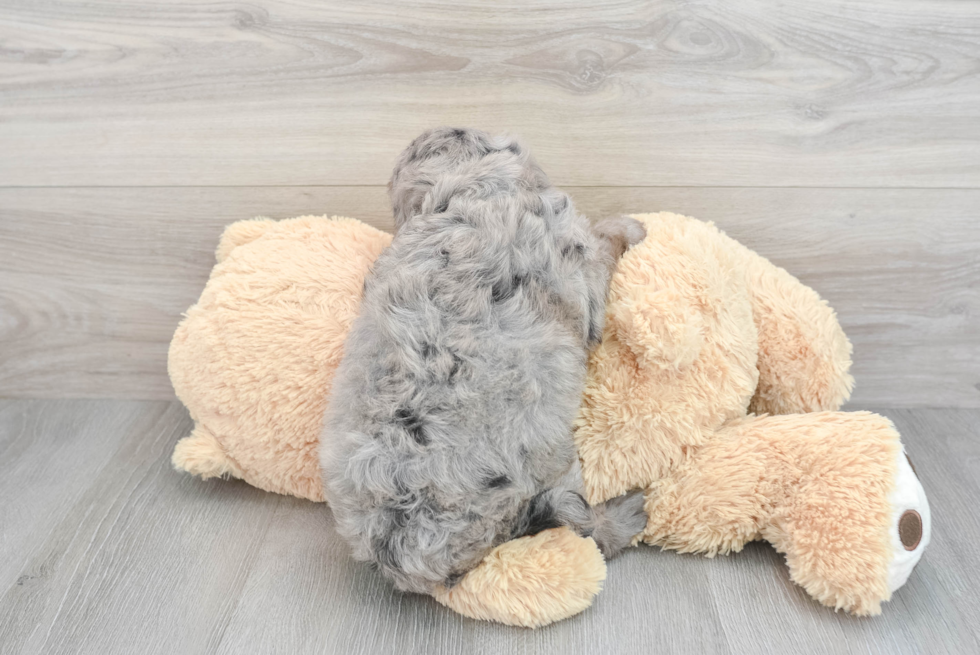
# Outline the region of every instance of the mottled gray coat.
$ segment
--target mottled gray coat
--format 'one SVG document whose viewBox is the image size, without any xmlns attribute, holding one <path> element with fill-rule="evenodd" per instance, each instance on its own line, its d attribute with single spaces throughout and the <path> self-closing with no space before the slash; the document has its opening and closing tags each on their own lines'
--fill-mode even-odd
<svg viewBox="0 0 980 655">
<path fill-rule="evenodd" d="M 361 311 L 346 342 L 345 354 L 334 381 L 321 447 L 322 478 L 340 532 L 352 546 L 355 558 L 372 562 L 401 589 L 429 593 L 436 584 L 452 585 L 493 547 L 509 539 L 564 524 L 593 536 L 608 557 L 620 550 L 643 527 L 642 496 L 633 494 L 592 509 L 584 500 L 572 432 L 584 380 L 588 349 L 601 338 L 609 274 L 621 252 L 644 237 L 643 226 L 631 219 L 611 219 L 593 229 L 516 141 L 471 130 L 441 128 L 421 135 L 401 154 L 390 183 L 396 226 L 394 241 L 376 262 L 366 282 Z"/>
</svg>

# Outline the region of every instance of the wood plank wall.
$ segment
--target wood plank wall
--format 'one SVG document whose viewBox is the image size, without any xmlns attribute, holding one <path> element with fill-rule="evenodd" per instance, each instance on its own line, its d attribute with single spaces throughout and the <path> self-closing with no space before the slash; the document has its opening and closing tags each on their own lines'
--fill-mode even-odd
<svg viewBox="0 0 980 655">
<path fill-rule="evenodd" d="M 257 215 L 345 214 L 390 228 L 384 185 L 396 153 L 420 131 L 435 124 L 461 124 L 521 134 L 552 177 L 590 214 L 669 210 L 714 221 L 733 236 L 789 270 L 830 300 L 855 346 L 856 405 L 980 407 L 980 4 L 947 0 L 885 0 L 640 2 L 621 0 L 499 2 L 434 0 L 422 2 L 312 0 L 209 3 L 115 0 L 94 3 L 0 0 L 0 397 L 173 398 L 165 368 L 167 344 L 182 311 L 197 298 L 213 262 L 213 249 L 223 224 Z"/>
</svg>

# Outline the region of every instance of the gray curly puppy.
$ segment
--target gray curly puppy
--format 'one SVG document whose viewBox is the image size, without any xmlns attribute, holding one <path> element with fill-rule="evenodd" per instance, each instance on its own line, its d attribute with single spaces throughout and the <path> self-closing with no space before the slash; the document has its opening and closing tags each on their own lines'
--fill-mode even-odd
<svg viewBox="0 0 980 655">
<path fill-rule="evenodd" d="M 343 537 L 351 544 L 355 558 L 372 562 L 402 590 L 429 593 L 438 585 L 450 587 L 498 543 L 564 524 L 594 538 L 607 558 L 615 554 L 644 528 L 643 497 L 638 491 L 592 508 L 584 499 L 572 430 L 584 382 L 588 350 L 601 339 L 609 277 L 620 254 L 646 236 L 641 224 L 630 218 L 609 219 L 592 228 L 516 140 L 467 129 L 440 128 L 422 134 L 400 156 L 389 185 L 397 233 L 368 276 L 360 311 L 345 344 L 345 353 L 335 378 L 321 445 L 321 463 L 326 494 Z"/>
</svg>

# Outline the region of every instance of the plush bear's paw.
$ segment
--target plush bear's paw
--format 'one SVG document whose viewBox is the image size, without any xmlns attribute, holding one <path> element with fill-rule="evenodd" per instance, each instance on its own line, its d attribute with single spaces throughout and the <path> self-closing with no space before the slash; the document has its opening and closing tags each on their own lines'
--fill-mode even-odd
<svg viewBox="0 0 980 655">
<path fill-rule="evenodd" d="M 646 235 L 646 230 L 643 224 L 635 219 L 625 215 L 603 219 L 596 224 L 593 229 L 596 235 L 608 241 L 612 249 L 613 256 L 617 259 L 628 249 L 642 241 Z"/>
<path fill-rule="evenodd" d="M 645 529 L 647 522 L 647 516 L 644 510 L 644 495 L 642 490 L 635 490 L 593 507 L 596 515 L 596 523 L 592 536 L 606 559 L 610 559 L 632 543 L 633 538 Z"/>
<path fill-rule="evenodd" d="M 893 558 L 889 565 L 888 578 L 889 590 L 893 592 L 903 586 L 928 545 L 931 535 L 931 518 L 929 505 L 923 488 L 903 449 L 898 455 L 895 489 L 890 497 L 892 508 L 892 517 L 889 531 L 893 553 Z"/>
<path fill-rule="evenodd" d="M 451 589 L 437 587 L 433 594 L 437 601 L 468 617 L 527 627 L 539 627 L 579 613 L 589 606 L 606 576 L 606 565 L 593 540 L 581 538 L 568 527 L 561 527 L 506 542 L 495 548 L 477 567 L 466 574 L 460 582 Z"/>
</svg>

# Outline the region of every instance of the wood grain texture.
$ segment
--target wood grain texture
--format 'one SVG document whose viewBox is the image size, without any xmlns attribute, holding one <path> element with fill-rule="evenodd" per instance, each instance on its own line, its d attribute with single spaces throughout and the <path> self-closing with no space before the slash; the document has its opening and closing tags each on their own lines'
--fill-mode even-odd
<svg viewBox="0 0 980 655">
<path fill-rule="evenodd" d="M 471 0 L 271 0 L 189 3 L 154 0 L 0 0 L 0 398 L 126 398 L 139 400 L 0 400 L 0 653 L 549 653 L 980 653 L 980 579 L 974 554 L 980 537 L 980 409 L 885 409 L 901 431 L 933 505 L 934 542 L 907 584 L 877 619 L 860 620 L 819 607 L 790 581 L 780 555 L 759 543 L 732 557 L 709 560 L 638 548 L 611 564 L 605 588 L 590 611 L 534 632 L 462 619 L 427 598 L 397 594 L 374 573 L 350 561 L 325 508 L 230 482 L 199 482 L 170 470 L 169 452 L 192 425 L 166 378 L 166 348 L 182 312 L 198 297 L 213 263 L 213 249 L 224 224 L 258 215 L 346 214 L 390 230 L 390 210 L 382 187 L 397 152 L 420 131 L 437 124 L 461 124 L 522 134 L 554 181 L 567 188 L 588 215 L 670 210 L 709 220 L 816 289 L 834 306 L 855 346 L 856 391 L 851 407 L 980 406 L 980 3 L 954 0 L 807 1 Z"/>
<path fill-rule="evenodd" d="M 980 3 L 951 0 L 788 0 L 775 5 L 764 0 L 725 1 L 523 0 L 519 2 L 276 0 L 257 2 L 185 3 L 127 0 L 83 4 L 64 0 L 2 0 L 0 10 L 0 185 L 382 185 L 397 152 L 422 129 L 438 124 L 463 124 L 523 134 L 555 181 L 563 185 L 663 185 L 967 187 L 980 186 Z"/>
<path fill-rule="evenodd" d="M 352 215 L 385 230 L 391 227 L 390 209 L 382 187 L 289 187 L 285 188 L 0 189 L 0 396 L 173 399 L 166 371 L 166 350 L 181 313 L 198 298 L 214 261 L 213 252 L 223 225 L 259 214 L 282 218 L 308 213 Z M 714 221 L 730 235 L 796 275 L 830 301 L 855 346 L 856 402 L 892 406 L 980 406 L 980 227 L 980 190 L 919 190 L 604 188 L 569 188 L 581 210 L 592 216 L 629 212 L 671 210 Z"/>
<path fill-rule="evenodd" d="M 857 619 L 819 606 L 789 580 L 783 559 L 765 544 L 753 544 L 740 554 L 709 559 L 639 547 L 610 563 L 606 586 L 591 608 L 571 619 L 534 631 L 463 619 L 425 597 L 399 594 L 367 567 L 351 561 L 325 506 L 262 492 L 238 482 L 199 481 L 171 470 L 168 458 L 174 441 L 190 429 L 191 421 L 177 403 L 122 401 L 28 401 L 0 400 L 0 652 L 21 654 L 284 653 L 538 653 L 588 654 L 629 652 L 698 653 L 973 653 L 980 650 L 980 577 L 973 552 L 980 533 L 975 507 L 980 500 L 980 410 L 885 410 L 900 430 L 931 501 L 934 525 L 932 544 L 908 582 L 875 619 Z"/>
</svg>

